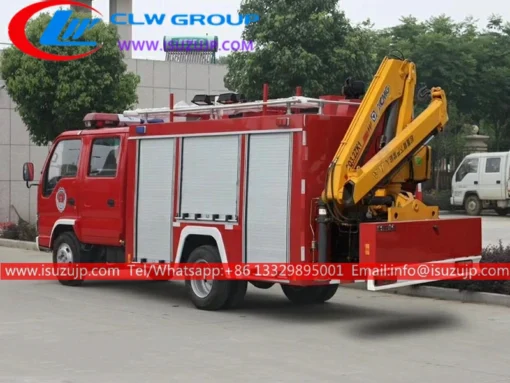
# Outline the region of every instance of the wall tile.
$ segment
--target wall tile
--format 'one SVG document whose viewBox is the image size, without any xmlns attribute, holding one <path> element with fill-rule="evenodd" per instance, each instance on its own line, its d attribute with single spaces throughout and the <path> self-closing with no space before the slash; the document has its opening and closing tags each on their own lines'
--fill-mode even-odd
<svg viewBox="0 0 510 383">
<path fill-rule="evenodd" d="M 29 145 L 30 143 L 29 133 L 19 114 L 13 109 L 11 109 L 11 144 L 18 145 Z"/>
<path fill-rule="evenodd" d="M 155 88 L 163 88 L 167 89 L 171 87 L 170 80 L 170 62 L 162 61 L 154 62 L 154 71 L 153 82 L 152 86 Z"/>
<path fill-rule="evenodd" d="M 186 90 L 182 89 L 177 89 L 171 88 L 169 92 L 174 93 L 174 103 L 177 103 L 183 101 L 187 103 L 191 103 L 191 99 L 188 100 L 186 97 Z"/>
<path fill-rule="evenodd" d="M 205 93 L 209 93 L 210 88 L 208 79 L 209 75 L 209 65 L 189 64 L 187 66 L 187 75 L 186 90 L 194 90 L 205 89 Z"/>
<path fill-rule="evenodd" d="M 130 72 L 137 74 L 137 60 L 135 59 L 129 58 L 125 58 L 124 61 L 127 65 L 127 71 Z"/>
<path fill-rule="evenodd" d="M 10 173 L 11 167 L 10 165 L 11 161 L 10 154 L 11 150 L 11 146 L 9 145 L 0 145 L 0 181 L 9 181 L 10 179 Z"/>
<path fill-rule="evenodd" d="M 137 73 L 140 77 L 140 81 L 139 86 L 142 87 L 153 87 L 154 75 L 154 61 L 150 60 L 137 60 Z"/>
<path fill-rule="evenodd" d="M 11 181 L 23 181 L 22 172 L 23 163 L 31 161 L 30 160 L 29 150 L 30 146 L 28 145 L 17 145 L 15 146 L 11 146 L 10 171 L 10 175 Z"/>
<path fill-rule="evenodd" d="M 169 107 L 170 101 L 170 90 L 167 88 L 154 88 L 153 93 L 154 97 L 153 100 L 153 104 L 152 106 L 156 108 L 163 107 Z"/>
<path fill-rule="evenodd" d="M 225 87 L 224 81 L 224 77 L 227 73 L 227 69 L 226 66 L 220 65 L 209 65 L 209 89 L 224 89 L 225 91 L 223 92 L 228 92 Z"/>
<path fill-rule="evenodd" d="M 181 63 L 176 63 L 172 62 L 170 67 L 170 71 L 171 75 L 170 80 L 171 87 L 174 89 L 186 89 L 187 64 Z"/>
<path fill-rule="evenodd" d="M 11 205 L 15 207 L 17 211 L 24 220 L 30 220 L 29 205 L 29 190 L 26 186 L 25 182 L 21 181 L 11 181 L 10 189 L 11 199 Z M 17 223 L 17 216 L 15 212 L 11 208 L 10 216 L 10 220 Z"/>
<path fill-rule="evenodd" d="M 138 90 L 139 101 L 138 102 L 137 108 L 149 108 L 153 107 L 154 98 L 153 93 L 153 88 L 151 87 L 139 87 Z"/>
<path fill-rule="evenodd" d="M 11 108 L 11 100 L 5 88 L 1 88 L 5 85 L 5 81 L 4 80 L 0 80 L 0 107 L 1 109 L 5 108 L 7 109 Z"/>
<path fill-rule="evenodd" d="M 11 109 L 0 109 L 0 145 L 3 144 L 10 144 L 11 136 Z"/>
<path fill-rule="evenodd" d="M 7 222 L 11 221 L 10 220 L 9 214 L 10 198 L 10 181 L 0 181 L 0 223 Z"/>
</svg>

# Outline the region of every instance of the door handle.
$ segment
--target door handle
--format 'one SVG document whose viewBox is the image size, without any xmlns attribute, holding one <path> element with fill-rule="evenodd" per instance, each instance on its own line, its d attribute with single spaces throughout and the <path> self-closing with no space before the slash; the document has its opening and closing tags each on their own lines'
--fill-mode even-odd
<svg viewBox="0 0 510 383">
<path fill-rule="evenodd" d="M 108 199 L 107 203 L 109 205 L 107 206 L 114 207 L 115 205 L 115 201 L 112 199 Z"/>
<path fill-rule="evenodd" d="M 474 181 L 474 184 L 477 185 L 478 183 L 478 181 Z"/>
<path fill-rule="evenodd" d="M 68 204 L 72 206 L 75 206 L 75 202 L 74 198 L 70 198 L 68 201 Z"/>
<path fill-rule="evenodd" d="M 498 180 L 498 181 L 495 182 L 498 184 L 500 184 L 502 182 Z"/>
</svg>

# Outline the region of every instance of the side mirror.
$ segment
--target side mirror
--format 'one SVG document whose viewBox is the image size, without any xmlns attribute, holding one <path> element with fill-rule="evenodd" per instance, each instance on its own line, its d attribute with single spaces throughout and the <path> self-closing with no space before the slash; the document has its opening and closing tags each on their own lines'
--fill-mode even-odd
<svg viewBox="0 0 510 383">
<path fill-rule="evenodd" d="M 30 188 L 29 182 L 32 182 L 34 179 L 34 167 L 33 163 L 29 162 L 23 164 L 23 179 L 26 183 L 27 184 L 27 188 Z"/>
</svg>

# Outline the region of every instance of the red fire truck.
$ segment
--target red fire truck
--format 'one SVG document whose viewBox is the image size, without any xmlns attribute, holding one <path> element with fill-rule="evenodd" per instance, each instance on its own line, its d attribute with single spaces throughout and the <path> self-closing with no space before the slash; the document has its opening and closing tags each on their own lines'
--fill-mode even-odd
<svg viewBox="0 0 510 383">
<path fill-rule="evenodd" d="M 359 81 L 346 81 L 342 96 L 303 97 L 299 89 L 294 97 L 270 100 L 265 85 L 263 101 L 247 101 L 239 94 L 203 95 L 194 98 L 195 106 L 174 107 L 171 95 L 170 107 L 126 111 L 122 115 L 93 113 L 86 116 L 84 129 L 63 132 L 53 143 L 38 183 L 38 245 L 41 250 L 52 250 L 54 262 L 77 262 L 266 263 L 458 262 L 479 262 L 481 251 L 481 218 L 440 219 L 438 208 L 429 206 L 414 197 L 415 186 L 431 177 L 430 138 L 442 131 L 448 119 L 444 91 L 434 87 L 426 93 L 427 107 L 419 116 L 413 116 L 416 91 L 416 72 L 413 62 L 386 57 L 368 89 Z M 185 282 L 192 301 L 198 309 L 217 310 L 236 306 L 244 299 L 248 281 L 186 281 Z M 298 303 L 316 303 L 328 301 L 336 292 L 339 284 L 356 281 L 318 280 L 312 282 L 272 280 L 254 281 L 255 287 L 268 288 L 277 282 L 290 301 Z M 368 281 L 368 289 L 374 291 L 424 282 L 394 280 L 382 282 Z M 34 179 L 32 163 L 26 163 L 22 172 L 27 185 Z M 62 281 L 66 285 L 79 285 L 82 281 Z"/>
</svg>

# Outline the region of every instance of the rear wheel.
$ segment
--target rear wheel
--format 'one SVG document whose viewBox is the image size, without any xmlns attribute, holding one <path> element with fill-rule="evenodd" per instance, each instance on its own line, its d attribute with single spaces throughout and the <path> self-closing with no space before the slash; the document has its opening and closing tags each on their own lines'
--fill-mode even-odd
<svg viewBox="0 0 510 383">
<path fill-rule="evenodd" d="M 472 216 L 476 216 L 480 215 L 482 209 L 482 205 L 480 200 L 479 199 L 476 195 L 471 195 L 465 198 L 464 207 L 468 215 Z"/>
<path fill-rule="evenodd" d="M 217 280 L 187 280 L 185 283 L 191 300 L 198 309 L 205 310 L 218 310 L 222 308 L 227 304 L 227 300 L 231 297 L 232 286 L 231 281 Z M 197 248 L 191 253 L 187 263 L 200 265 L 209 264 L 216 264 L 221 263 L 221 258 L 216 247 L 208 245 L 204 245 Z"/>
<path fill-rule="evenodd" d="M 495 211 L 498 215 L 503 216 L 507 215 L 509 213 L 510 209 L 508 208 L 495 208 Z"/>
<path fill-rule="evenodd" d="M 226 309 L 230 309 L 235 308 L 242 304 L 244 300 L 247 290 L 248 285 L 247 281 L 230 281 L 230 294 L 226 302 L 222 308 Z"/>
<path fill-rule="evenodd" d="M 53 263 L 56 265 L 70 263 L 78 263 L 82 262 L 81 257 L 81 245 L 75 234 L 71 231 L 60 234 L 57 238 L 53 246 Z M 69 279 L 73 276 L 62 276 L 62 278 L 57 277 L 59 282 L 63 285 L 68 286 L 77 286 L 82 284 L 84 280 L 73 279 Z"/>
<path fill-rule="evenodd" d="M 296 286 L 286 285 L 282 284 L 281 286 L 284 293 L 287 298 L 292 302 L 296 304 L 306 304 L 323 303 L 329 300 L 334 296 L 337 291 L 339 284 L 332 285 L 310 286 Z"/>
</svg>

